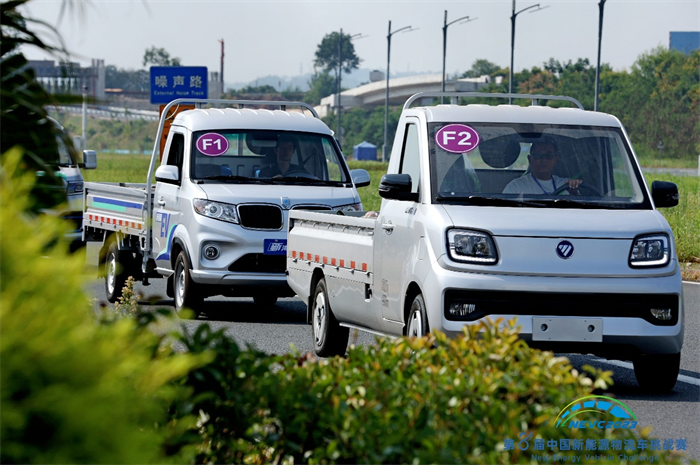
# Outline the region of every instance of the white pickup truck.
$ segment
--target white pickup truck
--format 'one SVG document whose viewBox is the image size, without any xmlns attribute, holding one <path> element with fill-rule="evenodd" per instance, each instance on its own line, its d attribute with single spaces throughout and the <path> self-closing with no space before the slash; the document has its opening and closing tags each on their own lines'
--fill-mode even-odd
<svg viewBox="0 0 700 465">
<path fill-rule="evenodd" d="M 416 94 L 406 102 L 398 126 L 388 170 L 378 189 L 383 200 L 376 219 L 357 214 L 335 215 L 298 210 L 290 214 L 287 256 L 288 280 L 291 288 L 307 303 L 316 354 L 326 356 L 345 353 L 349 327 L 388 336 L 420 336 L 437 329 L 454 337 L 463 327 L 490 318 L 517 319 L 522 338 L 533 346 L 562 353 L 591 353 L 613 359 L 632 360 L 639 384 L 650 389 L 670 389 L 676 384 L 684 332 L 682 284 L 671 227 L 657 209 L 678 204 L 677 185 L 655 180 L 649 192 L 628 137 L 620 121 L 609 114 L 587 111 L 571 97 L 468 93 Z M 414 101 L 464 97 L 532 99 L 533 106 L 458 104 L 412 107 Z M 557 100 L 573 102 L 579 108 L 555 108 L 536 105 L 539 100 Z"/>
<path fill-rule="evenodd" d="M 113 302 L 120 296 L 125 281 L 129 275 L 148 284 L 149 278 L 168 277 L 167 294 L 174 298 L 177 311 L 187 306 L 197 312 L 202 311 L 205 297 L 217 295 L 251 297 L 261 306 L 272 306 L 279 297 L 295 295 L 287 285 L 285 269 L 287 219 L 289 211 L 298 208 L 333 211 L 362 211 L 362 206 L 356 187 L 370 184 L 369 174 L 364 170 L 349 171 L 334 135 L 308 104 L 295 102 L 178 99 L 164 106 L 148 172 L 144 174 L 145 184 L 109 183 L 86 183 L 84 193 L 84 241 L 101 241 L 100 270 L 105 279 L 107 299 Z M 160 166 L 155 169 L 166 120 L 170 124 Z M 169 121 L 178 105 L 195 104 L 200 107 L 179 112 Z"/>
</svg>

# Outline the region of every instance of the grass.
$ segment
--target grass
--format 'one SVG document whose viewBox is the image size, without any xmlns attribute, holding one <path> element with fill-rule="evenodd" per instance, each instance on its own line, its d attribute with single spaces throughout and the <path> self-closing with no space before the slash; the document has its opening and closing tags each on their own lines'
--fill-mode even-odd
<svg viewBox="0 0 700 465">
<path fill-rule="evenodd" d="M 646 180 L 650 187 L 653 180 L 669 181 L 678 184 L 680 198 L 678 206 L 671 208 L 664 208 L 659 210 L 668 221 L 674 233 L 678 258 L 682 268 L 683 279 L 693 281 L 700 282 L 700 177 L 683 177 L 666 174 L 655 173 L 646 175 Z"/>
<path fill-rule="evenodd" d="M 680 200 L 678 207 L 660 209 L 674 232 L 679 260 L 683 266 L 684 279 L 696 281 L 700 281 L 700 177 L 683 177 L 657 173 L 646 175 L 649 186 L 654 179 L 673 182 L 679 186 Z M 123 182 L 144 183 L 150 160 L 150 156 L 99 153 L 98 158 L 98 170 L 83 172 L 87 182 Z M 365 210 L 379 211 L 381 204 L 381 199 L 378 194 L 379 179 L 387 172 L 388 163 L 350 160 L 348 164 L 351 169 L 366 169 L 371 176 L 371 185 L 358 189 Z"/>
</svg>

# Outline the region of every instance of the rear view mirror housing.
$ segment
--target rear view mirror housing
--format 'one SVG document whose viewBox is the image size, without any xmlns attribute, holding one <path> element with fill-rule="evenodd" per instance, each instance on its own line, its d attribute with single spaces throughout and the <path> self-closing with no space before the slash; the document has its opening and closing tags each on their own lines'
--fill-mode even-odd
<svg viewBox="0 0 700 465">
<path fill-rule="evenodd" d="M 651 190 L 652 198 L 656 207 L 659 208 L 673 207 L 678 205 L 679 201 L 679 194 L 677 185 L 675 183 L 657 180 L 652 182 Z"/>
<path fill-rule="evenodd" d="M 418 202 L 418 193 L 411 193 L 412 181 L 409 174 L 386 174 L 381 179 L 379 187 L 379 196 L 386 199 Z"/>
</svg>

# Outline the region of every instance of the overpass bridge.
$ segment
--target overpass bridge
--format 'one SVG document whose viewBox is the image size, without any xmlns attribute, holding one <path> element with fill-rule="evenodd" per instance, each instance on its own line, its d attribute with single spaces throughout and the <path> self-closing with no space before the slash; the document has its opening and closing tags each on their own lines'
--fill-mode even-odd
<svg viewBox="0 0 700 465">
<path fill-rule="evenodd" d="M 442 75 L 438 73 L 397 78 L 389 80 L 389 105 L 402 105 L 411 96 L 420 92 L 439 92 L 442 88 Z M 369 109 L 386 104 L 386 80 L 381 80 L 343 91 L 340 100 L 341 107 L 347 110 L 356 107 Z M 467 78 L 445 81 L 445 92 L 458 92 L 477 91 L 491 83 L 491 77 L 486 75 L 478 78 Z M 336 110 L 338 105 L 338 94 L 333 94 L 322 99 L 320 104 L 314 108 L 322 118 Z M 503 78 L 497 77 L 496 84 Z"/>
</svg>

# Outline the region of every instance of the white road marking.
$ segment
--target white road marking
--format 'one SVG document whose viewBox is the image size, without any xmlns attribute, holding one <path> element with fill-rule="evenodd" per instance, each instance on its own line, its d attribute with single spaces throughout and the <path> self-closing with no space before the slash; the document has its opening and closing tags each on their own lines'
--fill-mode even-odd
<svg viewBox="0 0 700 465">
<path fill-rule="evenodd" d="M 625 368 L 632 370 L 634 369 L 632 363 L 622 361 L 614 360 L 609 360 L 597 359 L 597 361 Z M 700 386 L 700 379 L 691 377 L 686 375 L 679 374 L 678 381 L 684 382 L 698 386 Z"/>
</svg>

